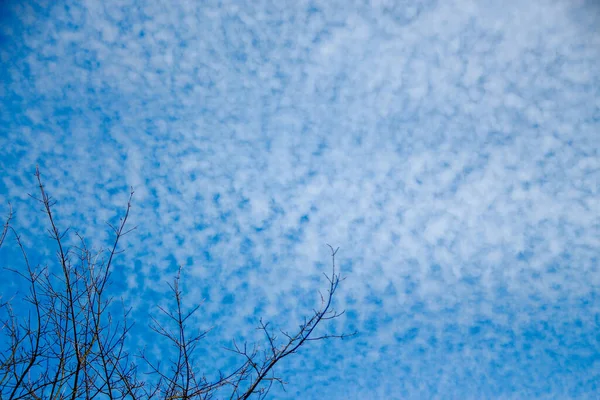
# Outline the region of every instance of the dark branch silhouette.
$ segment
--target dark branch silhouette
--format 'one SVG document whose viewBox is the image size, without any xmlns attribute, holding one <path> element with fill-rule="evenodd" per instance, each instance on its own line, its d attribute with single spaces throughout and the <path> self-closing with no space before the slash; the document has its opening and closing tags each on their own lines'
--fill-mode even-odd
<svg viewBox="0 0 600 400">
<path fill-rule="evenodd" d="M 47 219 L 49 236 L 56 247 L 56 260 L 48 266 L 31 266 L 22 238 L 12 225 L 13 211 L 11 204 L 0 236 L 0 248 L 7 243 L 6 239 L 12 235 L 23 259 L 23 265 L 18 267 L 14 263 L 4 268 L 22 279 L 27 285 L 27 291 L 18 307 L 13 306 L 14 298 L 0 297 L 0 335 L 4 340 L 0 345 L 0 399 L 126 399 L 208 399 L 225 394 L 231 399 L 265 398 L 274 384 L 285 385 L 284 379 L 275 373 L 275 365 L 311 341 L 347 338 L 356 334 L 317 333 L 320 326 L 345 314 L 334 310 L 332 303 L 339 284 L 344 280 L 337 271 L 335 258 L 338 250 L 331 247 L 331 274 L 324 274 L 328 283 L 326 295 L 321 294 L 321 306 L 309 313 L 294 332 L 280 330 L 275 334 L 270 322 L 259 321 L 258 329 L 264 333 L 265 350 L 259 351 L 260 345 L 234 342 L 229 350 L 240 357 L 240 365 L 227 373 L 219 372 L 218 378 L 209 381 L 195 356 L 196 350 L 211 330 L 194 330 L 192 319 L 202 305 L 185 306 L 181 284 L 181 267 L 170 286 L 173 303 L 171 308 L 158 306 L 159 317 L 151 317 L 149 328 L 173 350 L 171 359 L 161 361 L 148 356 L 144 350 L 132 349 L 125 345 L 132 325 L 131 309 L 124 304 L 119 307 L 107 293 L 110 286 L 111 270 L 119 251 L 119 244 L 123 237 L 137 228 L 126 228 L 135 191 L 131 190 L 125 211 L 118 224 L 108 224 L 113 234 L 112 243 L 107 250 L 93 251 L 86 245 L 85 239 L 75 232 L 78 245 L 67 245 L 64 238 L 71 230 L 60 231 L 53 210 L 54 202 L 44 187 L 39 169 L 35 168 L 40 197 L 30 196 L 40 204 Z"/>
</svg>

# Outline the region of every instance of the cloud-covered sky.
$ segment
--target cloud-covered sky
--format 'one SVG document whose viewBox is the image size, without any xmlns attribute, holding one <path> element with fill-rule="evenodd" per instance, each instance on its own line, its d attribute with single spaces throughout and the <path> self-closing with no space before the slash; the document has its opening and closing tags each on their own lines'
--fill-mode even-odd
<svg viewBox="0 0 600 400">
<path fill-rule="evenodd" d="M 345 277 L 335 304 L 348 313 L 330 328 L 337 332 L 359 330 L 355 339 L 314 344 L 281 364 L 278 371 L 288 380 L 287 392 L 274 388 L 273 399 L 596 398 L 600 392 L 600 4 L 594 0 L 422 1 L 384 0 L 248 1 L 10 0 L 0 3 L 0 212 L 10 199 L 16 212 L 15 224 L 31 246 L 43 235 L 43 216 L 27 195 L 35 191 L 33 171 L 39 165 L 62 225 L 76 228 L 99 246 L 110 239 L 106 224 L 123 211 L 131 185 L 135 190 L 131 221 L 139 229 L 128 237 L 116 270 L 117 287 L 141 314 L 158 300 L 179 265 L 183 265 L 189 302 L 203 300 L 202 323 L 216 328 L 206 340 L 206 358 L 219 357 L 220 344 L 253 332 L 259 317 L 293 327 L 310 309 L 327 282 L 318 278 L 330 269 L 328 243 L 340 247 L 337 259 Z"/>
</svg>

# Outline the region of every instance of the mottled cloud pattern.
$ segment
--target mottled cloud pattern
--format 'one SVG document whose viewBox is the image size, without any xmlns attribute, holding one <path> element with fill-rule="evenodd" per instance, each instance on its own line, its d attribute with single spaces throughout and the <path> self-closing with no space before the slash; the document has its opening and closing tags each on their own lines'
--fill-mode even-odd
<svg viewBox="0 0 600 400">
<path fill-rule="evenodd" d="M 600 6 L 595 1 L 305 1 L 10 1 L 0 4 L 0 195 L 13 203 L 20 232 L 32 242 L 43 234 L 42 217 L 26 194 L 35 191 L 33 170 L 39 164 L 62 224 L 75 226 L 98 246 L 110 239 L 105 224 L 123 210 L 130 185 L 135 189 L 132 223 L 139 229 L 129 237 L 115 277 L 128 300 L 143 310 L 155 303 L 179 264 L 184 266 L 189 299 L 204 299 L 202 324 L 216 328 L 207 342 L 206 358 L 222 357 L 221 341 L 251 332 L 259 316 L 293 326 L 318 300 L 319 276 L 330 267 L 326 243 L 341 246 L 338 261 L 346 277 L 336 305 L 348 311 L 335 330 L 360 330 L 352 341 L 317 343 L 280 367 L 289 382 L 286 392 L 273 388 L 273 398 L 387 399 L 414 398 L 596 398 L 600 388 Z"/>
</svg>

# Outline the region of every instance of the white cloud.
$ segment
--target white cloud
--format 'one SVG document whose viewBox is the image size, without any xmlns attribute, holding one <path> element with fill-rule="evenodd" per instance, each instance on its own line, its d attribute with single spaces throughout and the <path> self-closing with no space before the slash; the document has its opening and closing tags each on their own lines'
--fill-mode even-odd
<svg viewBox="0 0 600 400">
<path fill-rule="evenodd" d="M 23 194 L 34 189 L 31 173 L 39 162 L 63 221 L 84 226 L 83 232 L 106 241 L 102 224 L 124 206 L 129 184 L 135 188 L 132 222 L 140 227 L 126 242 L 129 250 L 121 262 L 130 290 L 162 290 L 176 263 L 193 263 L 188 267 L 191 293 L 210 299 L 204 308 L 227 337 L 244 331 L 256 304 L 264 304 L 261 314 L 271 318 L 283 311 L 290 322 L 300 315 L 296 297 L 313 294 L 315 279 L 328 265 L 326 242 L 340 246 L 340 266 L 352 266 L 338 303 L 357 314 L 359 328 L 369 340 L 331 344 L 341 367 L 323 367 L 328 376 L 348 376 L 353 385 L 309 386 L 310 349 L 293 383 L 308 393 L 352 398 L 362 390 L 388 397 L 434 397 L 440 393 L 465 397 L 537 395 L 550 377 L 557 382 L 550 393 L 560 396 L 592 375 L 553 375 L 539 365 L 558 365 L 534 339 L 524 338 L 519 331 L 553 318 L 568 327 L 576 316 L 585 320 L 584 329 L 596 329 L 586 316 L 596 305 L 575 306 L 597 292 L 598 220 L 597 62 L 599 34 L 574 20 L 576 6 L 564 1 L 482 5 L 472 1 L 438 4 L 316 2 L 314 13 L 303 2 L 267 6 L 263 4 L 136 3 L 127 1 L 103 7 L 90 1 L 38 12 L 26 5 L 15 5 L 15 25 L 0 58 L 15 60 L 0 67 L 0 93 L 11 93 L 0 121 L 6 128 L 0 138 L 1 156 L 7 169 L 1 188 L 19 209 L 19 224 L 27 231 L 39 231 L 41 215 L 31 213 Z M 469 330 L 485 317 L 500 326 L 469 336 Z M 555 341 L 548 344 L 569 363 L 567 349 Z M 414 325 L 420 333 L 400 343 L 396 340 Z M 581 354 L 591 351 L 592 341 L 583 332 Z M 235 303 L 224 311 L 220 301 L 233 292 Z M 516 354 L 492 343 L 513 342 Z M 518 375 L 512 368 L 531 371 Z"/>
</svg>

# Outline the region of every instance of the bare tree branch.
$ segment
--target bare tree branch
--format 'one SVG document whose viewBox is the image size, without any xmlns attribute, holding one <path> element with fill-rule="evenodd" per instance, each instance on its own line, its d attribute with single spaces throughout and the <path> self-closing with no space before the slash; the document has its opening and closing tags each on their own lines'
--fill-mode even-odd
<svg viewBox="0 0 600 400">
<path fill-rule="evenodd" d="M 14 263 L 4 268 L 26 283 L 27 291 L 18 307 L 13 307 L 13 300 L 0 296 L 0 335 L 4 340 L 0 345 L 0 399 L 153 399 L 210 399 L 227 391 L 229 399 L 265 398 L 275 383 L 285 390 L 285 381 L 275 373 L 275 366 L 286 357 L 295 353 L 308 342 L 338 338 L 343 339 L 356 334 L 337 334 L 316 329 L 345 314 L 332 309 L 333 298 L 340 283 L 344 280 L 337 271 L 335 257 L 338 250 L 331 247 L 332 267 L 330 274 L 325 274 L 328 292 L 320 293 L 321 305 L 302 319 L 297 331 L 290 333 L 279 329 L 281 339 L 273 333 L 272 323 L 260 319 L 257 329 L 263 332 L 266 345 L 233 342 L 229 350 L 241 357 L 241 362 L 228 373 L 219 372 L 217 379 L 208 379 L 201 369 L 195 352 L 212 329 L 197 329 L 195 319 L 202 304 L 186 305 L 182 285 L 182 268 L 178 269 L 175 279 L 169 283 L 171 306 L 158 306 L 159 315 L 151 316 L 149 327 L 171 350 L 172 357 L 162 360 L 151 357 L 143 348 L 133 359 L 126 342 L 132 328 L 131 309 L 122 302 L 119 310 L 108 291 L 113 265 L 121 251 L 119 247 L 123 237 L 137 229 L 127 227 L 134 193 L 131 189 L 125 211 L 118 224 L 107 222 L 114 239 L 108 249 L 91 250 L 78 232 L 60 228 L 54 210 L 55 200 L 47 193 L 40 172 L 37 167 L 35 172 L 39 197 L 30 196 L 41 204 L 48 226 L 47 232 L 56 249 L 56 258 L 47 265 L 31 265 L 22 239 L 12 225 L 13 211 L 11 204 L 0 237 L 0 249 L 8 236 L 14 237 L 24 265 L 18 268 Z M 143 374 L 134 361 L 141 360 L 147 371 Z M 77 244 L 67 245 L 72 237 Z"/>
</svg>

